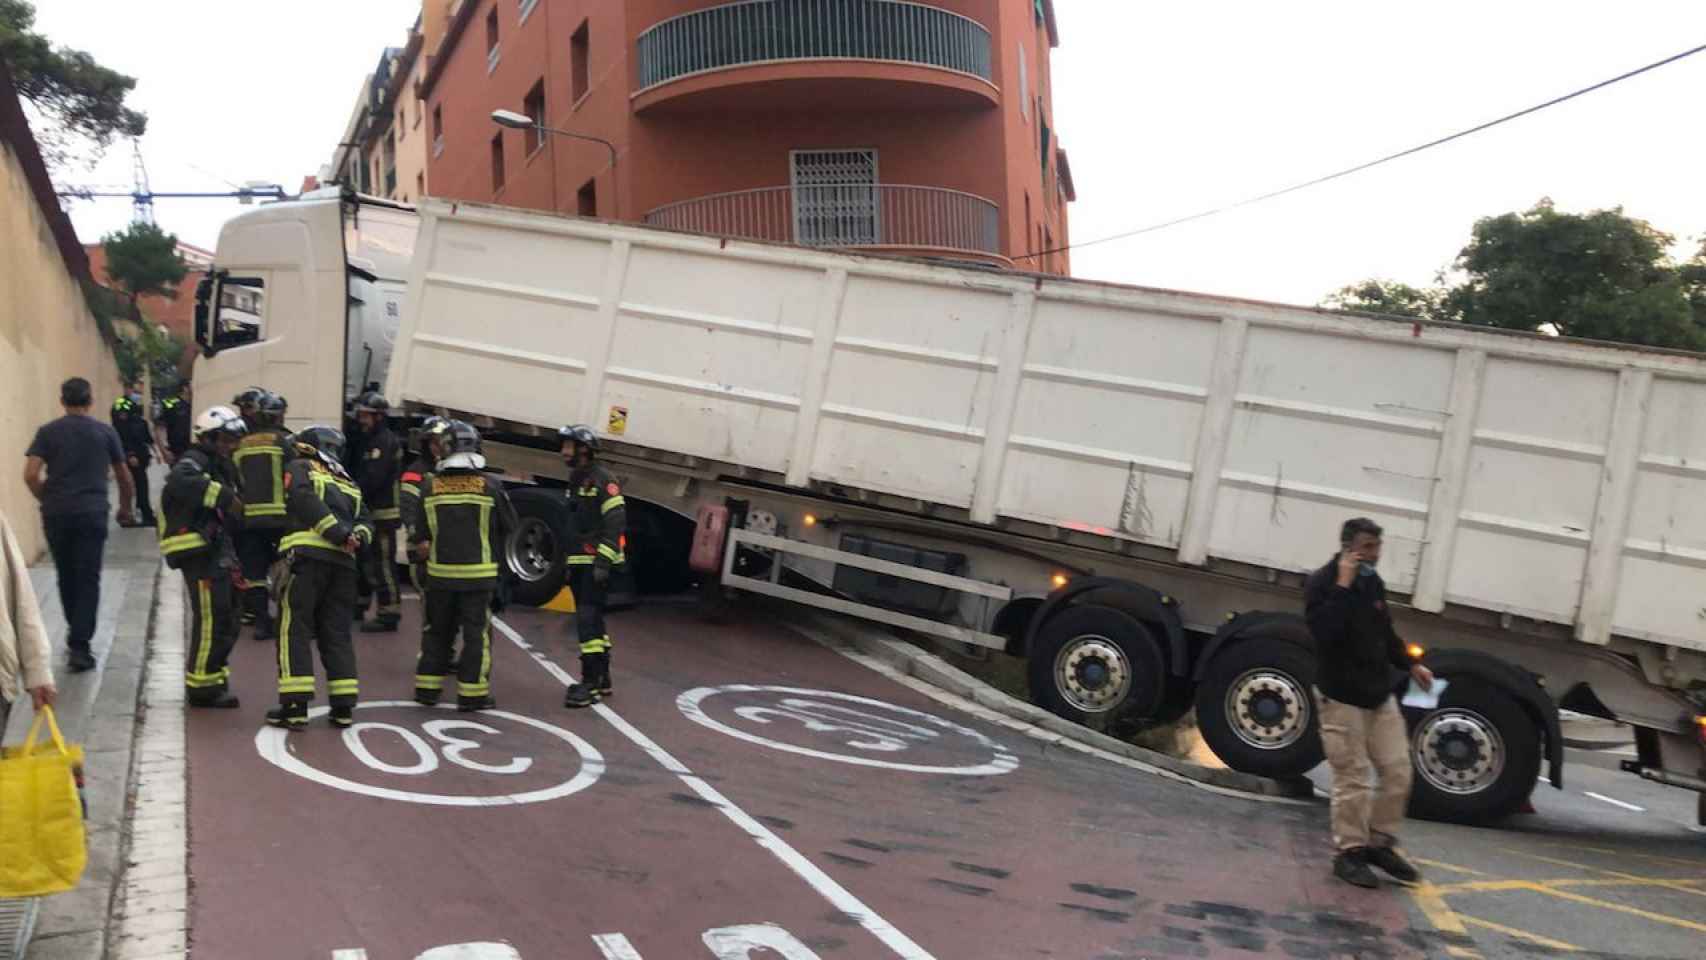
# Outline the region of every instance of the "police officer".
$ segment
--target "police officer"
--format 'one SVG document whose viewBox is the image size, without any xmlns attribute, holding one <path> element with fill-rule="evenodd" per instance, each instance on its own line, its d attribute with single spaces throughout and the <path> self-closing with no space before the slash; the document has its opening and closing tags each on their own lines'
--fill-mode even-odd
<svg viewBox="0 0 1706 960">
<path fill-rule="evenodd" d="M 186 699 L 191 707 L 226 708 L 239 707 L 239 699 L 228 690 L 230 672 L 227 663 L 238 632 L 235 615 L 236 561 L 232 539 L 233 527 L 240 525 L 244 509 L 232 482 L 231 457 L 247 430 L 239 414 L 228 406 L 214 406 L 195 420 L 192 446 L 173 464 L 162 490 L 160 550 L 167 564 L 183 574 L 190 602 L 190 636 L 185 669 Z"/>
<path fill-rule="evenodd" d="M 597 460 L 599 440 L 589 427 L 577 425 L 560 428 L 561 454 L 570 471 L 569 495 L 571 510 L 567 568 L 577 610 L 576 627 L 583 679 L 566 690 L 565 707 L 574 708 L 590 707 L 613 694 L 610 667 L 611 638 L 604 622 L 604 610 L 611 573 L 625 564 L 625 508 L 620 486 Z"/>
<path fill-rule="evenodd" d="M 376 541 L 361 553 L 360 561 L 364 578 L 378 596 L 375 618 L 361 625 L 362 633 L 396 632 L 400 616 L 400 598 L 395 569 L 396 561 L 395 539 L 401 523 L 397 498 L 404 448 L 388 425 L 388 402 L 376 391 L 367 391 L 356 400 L 355 414 L 365 440 L 360 460 L 351 467 L 376 528 Z M 359 601 L 358 614 L 365 612 L 366 602 L 364 597 Z"/>
<path fill-rule="evenodd" d="M 140 517 L 134 521 L 122 525 L 155 527 L 157 520 L 152 508 L 147 471 L 152 459 L 153 436 L 140 393 L 132 383 L 128 392 L 114 401 L 111 413 L 112 425 L 120 438 L 127 465 L 135 488 Z"/>
<path fill-rule="evenodd" d="M 266 580 L 287 524 L 283 471 L 291 441 L 284 427 L 289 402 L 282 395 L 265 390 L 253 400 L 249 434 L 242 439 L 233 458 L 242 486 L 244 505 L 244 525 L 236 540 L 243 578 L 249 583 L 243 597 L 242 623 L 255 625 L 254 639 L 269 640 L 277 635 L 269 610 Z"/>
<path fill-rule="evenodd" d="M 451 423 L 446 436 L 447 455 L 437 463 L 435 472 L 421 479 L 419 523 L 409 531 L 413 551 L 426 559 L 426 623 L 415 681 L 415 700 L 428 706 L 438 703 L 448 672 L 458 631 L 463 645 L 457 665 L 458 710 L 465 712 L 495 708 L 490 685 L 491 656 L 490 629 L 492 612 L 502 608 L 505 589 L 500 572 L 500 548 L 516 523 L 511 503 L 499 482 L 484 474 L 479 432 L 469 424 L 459 421 Z"/>
<path fill-rule="evenodd" d="M 308 705 L 314 696 L 315 682 L 312 651 L 316 642 L 328 683 L 331 723 L 346 728 L 353 725 L 353 711 L 359 690 L 351 628 L 356 589 L 356 554 L 374 538 L 360 490 L 341 464 L 345 438 L 339 429 L 315 425 L 295 434 L 294 455 L 284 470 L 288 529 L 280 545 L 288 562 L 280 597 L 279 684 L 280 706 L 267 713 L 268 724 L 298 730 L 306 725 Z"/>
<path fill-rule="evenodd" d="M 161 400 L 159 412 L 155 420 L 156 441 L 159 448 L 164 451 L 165 461 L 168 465 L 175 463 L 189 448 L 192 441 L 192 418 L 189 402 L 185 395 L 188 383 L 180 378 L 173 392 Z"/>
<path fill-rule="evenodd" d="M 433 416 L 426 419 L 419 428 L 414 458 L 405 466 L 399 478 L 397 497 L 400 520 L 406 530 L 411 531 L 425 528 L 425 522 L 420 513 L 420 483 L 436 469 L 437 462 L 448 455 L 447 439 L 452 421 L 440 416 Z M 411 579 L 418 593 L 425 596 L 425 562 L 411 557 L 410 568 Z"/>
</svg>

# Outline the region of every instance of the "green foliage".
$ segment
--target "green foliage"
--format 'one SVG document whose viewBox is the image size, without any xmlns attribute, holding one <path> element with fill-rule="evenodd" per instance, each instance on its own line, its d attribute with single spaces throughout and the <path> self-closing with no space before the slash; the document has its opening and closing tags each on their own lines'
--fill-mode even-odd
<svg viewBox="0 0 1706 960">
<path fill-rule="evenodd" d="M 119 337 L 114 346 L 114 355 L 122 381 L 141 381 L 147 373 L 157 388 L 166 387 L 176 383 L 180 377 L 178 363 L 184 352 L 184 342 L 160 328 L 143 322 L 138 324 L 134 335 Z"/>
<path fill-rule="evenodd" d="M 188 269 L 177 252 L 177 238 L 151 223 L 135 222 L 124 230 L 104 237 L 103 244 L 107 257 L 107 274 L 111 282 L 130 297 L 133 304 L 140 295 L 155 294 L 169 297 L 175 295 L 177 284 L 183 280 Z"/>
<path fill-rule="evenodd" d="M 124 105 L 135 84 L 135 79 L 100 65 L 87 53 L 62 47 L 55 49 L 45 37 L 34 31 L 35 8 L 28 0 L 0 0 L 0 59 L 4 60 L 21 94 L 48 122 L 49 128 L 36 133 L 44 156 L 53 167 L 67 166 L 72 157 L 82 152 L 91 166 L 117 136 L 140 137 L 146 130 L 147 116 Z"/>
<path fill-rule="evenodd" d="M 1463 281 L 1454 286 L 1439 285 L 1425 290 L 1379 280 L 1350 285 L 1327 297 L 1324 306 L 1656 347 L 1706 351 L 1706 244 L 1688 263 L 1676 264 L 1667 252 L 1676 240 L 1617 208 L 1577 214 L 1558 212 L 1548 199 L 1527 211 L 1484 218 L 1474 224 L 1471 240 L 1454 261 Z"/>
<path fill-rule="evenodd" d="M 1404 283 L 1379 279 L 1369 279 L 1343 287 L 1331 294 L 1322 302 L 1322 306 L 1331 309 L 1424 319 L 1442 319 L 1444 292 L 1436 288 L 1417 288 Z"/>
</svg>

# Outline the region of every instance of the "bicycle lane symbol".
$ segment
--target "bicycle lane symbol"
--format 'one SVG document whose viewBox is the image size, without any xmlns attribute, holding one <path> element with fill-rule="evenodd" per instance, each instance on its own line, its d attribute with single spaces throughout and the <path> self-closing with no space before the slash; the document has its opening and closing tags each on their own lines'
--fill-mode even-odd
<svg viewBox="0 0 1706 960">
<path fill-rule="evenodd" d="M 389 786 L 325 769 L 302 754 L 306 753 L 328 766 L 338 765 L 334 758 L 315 756 L 312 750 L 296 750 L 295 745 L 311 745 L 300 733 L 294 745 L 288 731 L 266 726 L 256 733 L 255 746 L 262 758 L 287 772 L 319 784 L 352 793 L 418 804 L 472 807 L 537 803 L 569 796 L 593 786 L 605 772 L 605 760 L 596 748 L 574 733 L 534 718 L 499 710 L 459 715 L 452 707 L 424 708 L 411 701 L 370 701 L 357 704 L 357 724 L 341 732 L 341 747 L 378 781 L 420 777 L 424 786 L 439 780 L 438 789 L 471 779 L 494 784 L 499 792 L 448 793 Z M 541 755 L 541 749 L 571 751 L 572 773 L 565 776 L 563 758 Z M 311 720 L 325 716 L 329 708 L 322 706 L 309 711 Z M 360 711 L 379 711 L 368 721 Z"/>
</svg>

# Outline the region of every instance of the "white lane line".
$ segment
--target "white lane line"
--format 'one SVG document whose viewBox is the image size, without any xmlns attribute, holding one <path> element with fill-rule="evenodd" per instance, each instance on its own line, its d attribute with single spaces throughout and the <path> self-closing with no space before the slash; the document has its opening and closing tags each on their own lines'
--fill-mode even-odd
<svg viewBox="0 0 1706 960">
<path fill-rule="evenodd" d="M 365 949 L 337 949 L 332 952 L 332 960 L 367 960 L 368 955 Z"/>
<path fill-rule="evenodd" d="M 622 934 L 618 933 L 594 935 L 592 938 L 596 946 L 598 946 L 606 960 L 643 960 L 627 938 Z"/>
<path fill-rule="evenodd" d="M 775 856 L 833 906 L 852 919 L 904 960 L 935 960 L 932 954 L 906 936 L 768 828 L 732 803 L 708 783 L 693 774 L 688 768 L 605 704 L 599 704 L 592 709 L 616 730 L 635 744 L 702 798 L 714 806 L 763 848 Z M 534 647 L 504 621 L 494 616 L 492 624 L 549 674 L 566 685 L 574 683 L 575 678 Z"/>
<path fill-rule="evenodd" d="M 1585 796 L 1625 809 L 1636 812 L 1646 812 L 1646 808 L 1593 792 L 1588 791 L 1584 791 Z"/>
</svg>

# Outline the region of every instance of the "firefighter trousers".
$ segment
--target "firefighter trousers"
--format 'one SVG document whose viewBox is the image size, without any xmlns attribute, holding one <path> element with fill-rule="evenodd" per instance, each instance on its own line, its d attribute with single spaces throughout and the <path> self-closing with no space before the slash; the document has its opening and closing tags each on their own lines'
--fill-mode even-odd
<svg viewBox="0 0 1706 960">
<path fill-rule="evenodd" d="M 613 644 L 606 625 L 604 613 L 608 591 L 608 582 L 601 584 L 595 580 L 592 565 L 574 564 L 569 567 L 569 584 L 576 607 L 575 626 L 580 655 L 583 682 L 590 686 L 608 686 L 610 677 L 610 654 Z"/>
<path fill-rule="evenodd" d="M 314 652 L 316 647 L 328 682 L 329 701 L 334 707 L 354 705 L 359 691 L 355 650 L 351 635 L 356 589 L 356 570 L 335 562 L 299 554 L 292 559 L 281 599 L 280 634 L 278 645 L 280 702 L 287 705 L 312 701 L 315 691 Z"/>
<path fill-rule="evenodd" d="M 458 699 L 471 700 L 483 698 L 491 694 L 491 606 L 493 591 L 489 589 L 461 591 L 429 589 L 425 596 L 426 621 L 415 680 L 417 698 L 435 700 L 443 689 L 453 661 L 456 665 Z M 456 639 L 460 632 L 462 643 L 460 657 L 456 656 Z"/>
<path fill-rule="evenodd" d="M 394 620 L 400 615 L 400 595 L 396 572 L 396 534 L 399 528 L 398 521 L 381 519 L 374 524 L 376 532 L 374 542 L 365 547 L 359 555 L 362 579 L 371 589 L 377 601 L 376 613 L 379 618 Z M 365 609 L 367 605 L 364 593 L 359 607 Z"/>
<path fill-rule="evenodd" d="M 277 555 L 279 542 L 283 534 L 281 529 L 245 528 L 236 535 L 236 547 L 243 577 L 251 585 L 242 596 L 243 619 L 254 621 L 257 637 L 263 638 L 271 635 L 273 623 L 269 607 L 266 583 L 270 568 Z"/>
<path fill-rule="evenodd" d="M 229 569 L 207 568 L 182 570 L 189 600 L 188 630 L 189 634 L 185 666 L 186 697 L 192 704 L 215 701 L 227 691 L 230 673 L 228 660 L 239 631 L 236 607 L 236 589 Z"/>
</svg>

